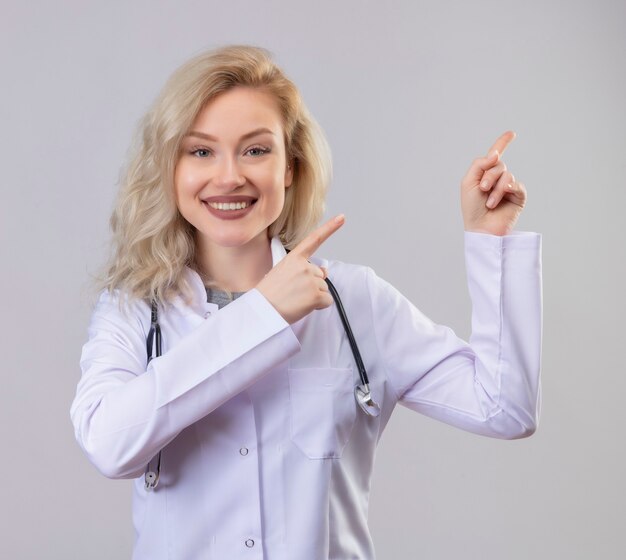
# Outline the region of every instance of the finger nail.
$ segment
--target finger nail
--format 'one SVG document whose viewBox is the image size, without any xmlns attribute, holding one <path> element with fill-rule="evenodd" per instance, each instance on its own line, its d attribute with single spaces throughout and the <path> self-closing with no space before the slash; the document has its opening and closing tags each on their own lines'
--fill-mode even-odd
<svg viewBox="0 0 626 560">
<path fill-rule="evenodd" d="M 489 198 L 486 204 L 487 204 L 487 207 L 492 208 L 495 204 L 495 198 L 492 196 L 493 197 L 489 197 Z"/>
<path fill-rule="evenodd" d="M 480 186 L 483 190 L 487 190 L 489 185 L 488 186 L 488 182 L 486 180 L 482 182 Z"/>
<path fill-rule="evenodd" d="M 339 223 L 340 222 L 344 221 L 345 217 L 345 215 L 343 214 L 341 214 L 335 217 L 335 221 Z"/>
</svg>

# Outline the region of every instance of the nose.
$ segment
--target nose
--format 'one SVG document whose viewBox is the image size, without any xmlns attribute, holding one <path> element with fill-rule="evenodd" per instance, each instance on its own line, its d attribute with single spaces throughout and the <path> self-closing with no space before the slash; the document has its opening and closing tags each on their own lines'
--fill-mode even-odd
<svg viewBox="0 0 626 560">
<path fill-rule="evenodd" d="M 231 156 L 225 156 L 220 159 L 216 168 L 216 173 L 214 180 L 216 187 L 226 191 L 234 189 L 245 184 L 245 177 L 241 174 L 238 163 L 236 158 Z"/>
</svg>

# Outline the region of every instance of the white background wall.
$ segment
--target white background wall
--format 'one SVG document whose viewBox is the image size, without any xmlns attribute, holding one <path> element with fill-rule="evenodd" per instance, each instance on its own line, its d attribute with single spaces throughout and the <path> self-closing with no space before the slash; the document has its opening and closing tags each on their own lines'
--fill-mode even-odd
<svg viewBox="0 0 626 560">
<path fill-rule="evenodd" d="M 539 431 L 527 441 L 495 441 L 460 432 L 399 407 L 380 445 L 371 500 L 370 522 L 379 558 L 477 559 L 624 558 L 625 462 L 624 446 L 626 371 L 622 357 L 626 285 L 624 235 L 626 127 L 625 37 L 626 5 L 623 1 L 356 1 L 84 1 L 3 0 L 0 21 L 1 291 L 2 295 L 0 422 L 0 558 L 109 559 L 131 556 L 130 483 L 105 479 L 91 467 L 75 443 L 68 411 L 79 375 L 78 361 L 90 313 L 89 278 L 105 258 L 110 214 L 120 171 L 134 126 L 172 70 L 199 51 L 231 42 L 267 46 L 301 89 L 309 107 L 325 129 L 334 153 L 335 176 L 328 202 L 328 214 L 346 212 L 347 224 L 324 248 L 323 256 L 370 265 L 432 318 L 468 338 L 470 311 L 464 272 L 459 181 L 473 158 L 483 154 L 502 131 L 511 128 L 519 134 L 504 158 L 530 196 L 518 228 L 543 233 L 544 301 L 543 412 Z"/>
</svg>

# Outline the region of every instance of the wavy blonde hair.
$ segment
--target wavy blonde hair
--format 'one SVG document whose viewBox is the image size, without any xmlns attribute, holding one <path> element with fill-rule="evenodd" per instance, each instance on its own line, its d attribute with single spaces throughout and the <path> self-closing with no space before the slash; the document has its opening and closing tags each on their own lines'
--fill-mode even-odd
<svg viewBox="0 0 626 560">
<path fill-rule="evenodd" d="M 174 172 L 178 161 L 181 141 L 205 105 L 221 93 L 238 86 L 257 88 L 274 96 L 281 110 L 287 159 L 294 169 L 292 186 L 286 190 L 284 207 L 279 217 L 269 228 L 269 236 L 278 235 L 288 248 L 293 248 L 319 221 L 323 213 L 326 192 L 332 173 L 330 151 L 323 132 L 306 107 L 296 86 L 273 61 L 270 52 L 263 48 L 244 45 L 232 45 L 205 52 L 187 62 L 174 72 L 140 124 L 130 158 L 123 175 L 117 200 L 110 222 L 113 235 L 111 256 L 105 270 L 96 283 L 98 290 L 119 290 L 128 299 L 153 299 L 162 304 L 179 295 L 189 304 L 193 291 L 184 272 L 187 265 L 197 271 L 195 228 L 184 219 L 177 208 L 174 192 Z"/>
</svg>

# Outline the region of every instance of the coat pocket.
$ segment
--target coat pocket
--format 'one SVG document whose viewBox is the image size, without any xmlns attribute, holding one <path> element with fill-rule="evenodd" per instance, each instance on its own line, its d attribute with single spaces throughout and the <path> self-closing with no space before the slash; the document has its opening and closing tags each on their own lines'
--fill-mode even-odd
<svg viewBox="0 0 626 560">
<path fill-rule="evenodd" d="M 299 447 L 306 456 L 312 459 L 340 458 L 344 448 L 350 437 L 356 418 L 356 404 L 353 392 L 354 391 L 353 372 L 351 368 L 289 368 L 289 378 L 291 417 L 291 438 L 293 443 Z"/>
</svg>

